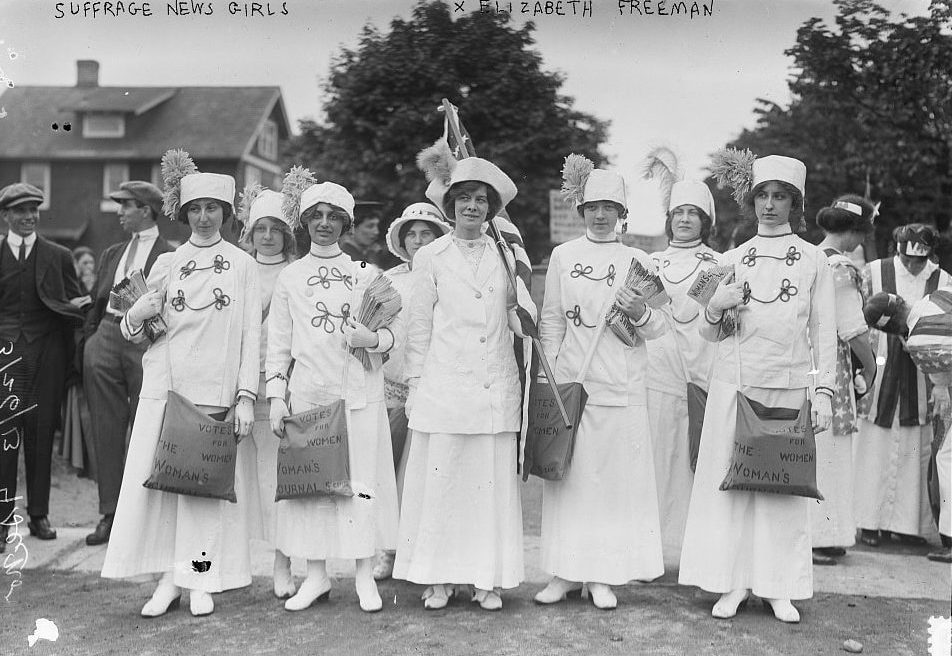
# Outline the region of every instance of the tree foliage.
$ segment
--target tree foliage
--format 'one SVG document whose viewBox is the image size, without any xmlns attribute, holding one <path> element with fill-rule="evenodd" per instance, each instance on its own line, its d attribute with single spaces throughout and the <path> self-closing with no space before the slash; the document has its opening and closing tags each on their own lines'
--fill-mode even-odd
<svg viewBox="0 0 952 656">
<path fill-rule="evenodd" d="M 561 74 L 543 70 L 541 56 L 532 49 L 534 26 L 531 22 L 516 30 L 505 13 L 475 12 L 454 17 L 444 2 L 419 2 L 409 20 L 393 19 L 387 33 L 365 26 L 356 49 L 343 49 L 333 62 L 324 90 L 324 122 L 301 121 L 301 133 L 287 152 L 289 161 L 310 166 L 320 177 L 344 183 L 359 198 L 384 202 L 385 217 L 397 216 L 405 205 L 424 199 L 425 179 L 415 166 L 415 154 L 443 134 L 442 114 L 436 111 L 443 96 L 455 104 L 480 156 L 488 158 L 512 176 L 520 191 L 508 211 L 522 231 L 534 261 L 548 253 L 548 191 L 559 187 L 562 159 L 570 152 L 579 152 L 600 163 L 598 147 L 604 141 L 608 124 L 573 108 L 573 99 L 559 93 L 564 80 Z"/>
<path fill-rule="evenodd" d="M 730 145 L 750 149 L 760 155 L 775 153 L 796 157 L 807 163 L 807 215 L 811 229 L 816 230 L 812 220 L 818 210 L 842 193 L 869 193 L 870 199 L 883 202 L 876 230 L 877 252 L 885 254 L 894 226 L 916 221 L 935 225 L 948 232 L 952 207 L 952 10 L 946 0 L 933 0 L 927 16 L 894 16 L 871 0 L 836 0 L 835 30 L 816 17 L 799 28 L 795 45 L 785 52 L 794 60 L 789 86 L 792 98 L 788 108 L 758 98 L 756 127 L 745 131 Z"/>
</svg>

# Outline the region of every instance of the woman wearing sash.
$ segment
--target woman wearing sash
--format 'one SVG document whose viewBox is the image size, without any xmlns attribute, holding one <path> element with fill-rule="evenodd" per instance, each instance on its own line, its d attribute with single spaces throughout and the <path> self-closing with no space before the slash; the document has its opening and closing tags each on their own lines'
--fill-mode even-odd
<svg viewBox="0 0 952 656">
<path fill-rule="evenodd" d="M 768 602 L 779 621 L 799 622 L 799 613 L 790 600 L 811 598 L 813 590 L 808 498 L 761 492 L 719 489 L 733 455 L 739 391 L 751 401 L 773 408 L 801 409 L 809 394 L 812 398 L 814 431 L 829 430 L 836 361 L 834 289 L 832 276 L 823 251 L 794 235 L 792 227 L 802 223 L 806 166 L 797 159 L 773 155 L 751 161 L 736 151 L 719 152 L 714 169 L 722 180 L 738 182 L 733 197 L 757 219 L 758 235 L 723 255 L 722 262 L 734 266 L 736 282 L 719 284 L 704 312 L 699 330 L 705 339 L 717 342 L 698 459 L 681 556 L 679 582 L 721 594 L 711 613 L 716 618 L 732 617 L 751 592 Z M 739 309 L 739 326 L 732 336 L 723 314 L 733 306 Z"/>
<path fill-rule="evenodd" d="M 474 157 L 461 160 L 447 177 L 433 179 L 427 195 L 455 224 L 453 233 L 440 237 L 417 252 L 413 266 L 420 278 L 409 308 L 405 369 L 410 389 L 407 408 L 412 435 L 404 485 L 399 543 L 393 577 L 429 586 L 424 593 L 425 609 L 445 608 L 455 583 L 475 586 L 475 600 L 487 611 L 503 607 L 499 590 L 517 587 L 524 577 L 521 504 L 517 468 L 517 433 L 521 427 L 521 394 L 519 373 L 513 349 L 513 332 L 521 330 L 515 308 L 517 303 L 535 316 L 535 308 L 523 286 L 518 296 L 512 291 L 497 245 L 483 232 L 487 221 L 516 196 L 516 186 L 504 172 L 487 160 Z"/>
<path fill-rule="evenodd" d="M 159 583 L 140 613 L 147 618 L 161 615 L 178 602 L 183 588 L 190 591 L 190 610 L 195 616 L 208 615 L 215 609 L 211 593 L 250 585 L 251 575 L 246 505 L 256 493 L 252 440 L 242 440 L 238 446 L 235 487 L 238 503 L 171 493 L 142 487 L 150 473 L 163 423 L 168 390 L 173 390 L 216 419 L 223 419 L 231 406 L 238 439 L 251 435 L 258 376 L 261 309 L 255 262 L 247 253 L 222 239 L 219 228 L 233 212 L 235 181 L 228 175 L 194 172 L 194 165 L 183 151 L 171 151 L 162 159 L 166 193 L 165 213 L 190 226 L 191 234 L 187 242 L 171 253 L 159 255 L 148 277 L 149 291 L 132 306 L 121 323 L 122 334 L 133 343 L 147 340 L 145 321 L 159 314 L 169 329 L 154 341 L 143 356 L 143 383 L 131 437 L 116 515 L 102 573 L 106 579 L 160 575 Z M 207 568 L 192 563 L 207 563 Z"/>
<path fill-rule="evenodd" d="M 239 242 L 256 260 L 262 309 L 261 326 L 258 397 L 255 406 L 255 424 L 253 430 L 253 443 L 256 453 L 258 488 L 259 493 L 250 515 L 251 538 L 266 541 L 273 547 L 275 530 L 275 501 L 278 442 L 271 430 L 269 420 L 269 404 L 265 391 L 265 363 L 267 344 L 267 320 L 275 284 L 279 274 L 296 256 L 296 246 L 293 233 L 281 210 L 283 194 L 255 185 L 245 189 L 239 208 L 239 219 L 245 226 Z M 285 598 L 292 596 L 295 590 L 288 556 L 275 548 L 273 571 L 273 589 L 276 597 Z"/>
<path fill-rule="evenodd" d="M 707 245 L 715 220 L 714 200 L 706 183 L 695 181 L 678 181 L 671 186 L 665 228 L 669 241 L 668 248 L 651 256 L 671 300 L 671 330 L 647 344 L 648 366 L 648 404 L 658 495 L 662 542 L 667 561 L 676 563 L 680 555 L 694 475 L 690 456 L 687 385 L 692 383 L 707 391 L 715 347 L 697 332 L 703 308 L 686 295 L 699 272 L 716 265 L 720 255 Z"/>
<path fill-rule="evenodd" d="M 403 263 L 387 270 L 385 274 L 403 299 L 404 313 L 411 302 L 412 294 L 418 282 L 418 273 L 413 267 L 413 259 L 422 247 L 451 231 L 451 227 L 445 222 L 439 209 L 430 203 L 419 202 L 409 205 L 389 226 L 386 237 L 388 248 L 393 255 L 401 259 Z M 398 502 L 402 496 L 403 484 L 408 450 L 407 443 L 409 432 L 405 405 L 409 391 L 406 380 L 404 346 L 400 345 L 392 351 L 384 367 L 385 396 L 389 420 L 397 487 Z M 388 579 L 392 574 L 395 551 L 380 551 L 374 570 L 375 580 Z"/>
<path fill-rule="evenodd" d="M 563 189 L 569 194 L 586 226 L 586 235 L 556 247 L 550 256 L 539 332 L 558 383 L 576 381 L 592 347 L 595 353 L 582 383 L 589 396 L 579 424 L 570 467 L 562 480 L 543 482 L 542 545 L 542 568 L 554 576 L 534 600 L 539 604 L 557 603 L 586 583 L 595 607 L 605 610 L 615 609 L 618 601 L 610 586 L 624 585 L 632 579 L 651 580 L 663 574 L 659 518 L 647 407 L 645 339 L 655 339 L 668 328 L 664 317 L 647 306 L 642 296 L 622 287 L 634 257 L 648 270 L 654 269 L 648 254 L 617 242 L 614 227 L 628 214 L 624 180 L 615 173 L 593 168 L 591 162 L 574 154 L 566 159 Z M 612 330 L 598 330 L 612 304 L 617 303 L 630 325 L 631 343 L 624 342 Z"/>
<path fill-rule="evenodd" d="M 373 576 L 375 548 L 392 549 L 396 546 L 397 504 L 380 356 L 393 349 L 398 328 L 373 331 L 352 319 L 369 283 L 379 275 L 377 268 L 353 260 L 337 245 L 341 234 L 352 227 L 355 200 L 345 188 L 330 181 L 314 185 L 311 173 L 297 167 L 286 176 L 284 186 L 286 219 L 293 225 L 302 224 L 310 234 L 311 246 L 308 253 L 286 267 L 278 276 L 269 314 L 266 371 L 271 427 L 276 436 L 284 435 L 284 418 L 344 398 L 346 405 L 352 497 L 322 496 L 281 500 L 276 505 L 275 546 L 283 555 L 307 559 L 307 575 L 295 594 L 285 602 L 285 610 L 299 611 L 328 596 L 332 585 L 325 566 L 328 558 L 356 560 L 355 586 L 362 611 L 377 612 L 383 607 Z M 348 347 L 363 347 L 371 354 L 372 368 L 366 371 L 359 360 L 349 353 Z"/>
<path fill-rule="evenodd" d="M 854 390 L 864 393 L 872 387 L 876 374 L 876 364 L 869 340 L 868 329 L 863 313 L 862 275 L 846 254 L 855 250 L 873 228 L 874 207 L 865 199 L 855 195 L 845 195 L 836 199 L 831 206 L 820 209 L 816 219 L 817 225 L 823 229 L 826 236 L 819 246 L 827 256 L 834 277 L 837 341 L 836 385 L 833 400 L 833 417 L 831 430 L 816 435 L 817 485 L 825 499 L 811 506 L 811 522 L 814 565 L 836 565 L 836 558 L 845 554 L 845 548 L 854 545 L 856 529 L 853 511 L 853 474 L 852 451 L 853 433 L 858 432 Z M 862 364 L 862 370 L 854 385 L 852 352 Z"/>
</svg>

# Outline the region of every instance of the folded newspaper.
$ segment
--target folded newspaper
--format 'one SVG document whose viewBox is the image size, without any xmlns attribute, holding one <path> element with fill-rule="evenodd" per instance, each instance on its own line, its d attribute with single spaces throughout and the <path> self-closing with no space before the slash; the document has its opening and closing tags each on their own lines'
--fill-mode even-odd
<svg viewBox="0 0 952 656">
<path fill-rule="evenodd" d="M 124 315 L 133 306 L 136 301 L 149 291 L 145 278 L 141 270 L 134 270 L 129 275 L 114 286 L 110 292 L 109 307 Z M 145 321 L 144 327 L 147 338 L 152 342 L 165 333 L 168 327 L 160 314 Z"/>
<path fill-rule="evenodd" d="M 649 307 L 654 308 L 662 307 L 670 301 L 662 282 L 658 275 L 644 267 L 644 266 L 634 257 L 622 287 L 641 295 Z M 614 334 L 626 344 L 631 346 L 637 343 L 634 326 L 629 318 L 621 310 L 617 304 L 613 304 L 606 315 L 607 324 Z"/>
<path fill-rule="evenodd" d="M 706 308 L 721 281 L 727 284 L 735 281 L 735 273 L 733 265 L 720 265 L 701 270 L 687 292 L 687 296 Z M 738 308 L 734 307 L 724 311 L 720 324 L 722 336 L 731 336 L 739 329 L 739 317 Z"/>
<path fill-rule="evenodd" d="M 375 331 L 390 325 L 402 308 L 402 302 L 399 294 L 386 276 L 379 275 L 365 288 L 360 307 L 354 318 L 369 329 Z M 373 364 L 367 349 L 360 347 L 351 347 L 349 352 L 360 361 L 366 371 L 372 369 Z"/>
</svg>

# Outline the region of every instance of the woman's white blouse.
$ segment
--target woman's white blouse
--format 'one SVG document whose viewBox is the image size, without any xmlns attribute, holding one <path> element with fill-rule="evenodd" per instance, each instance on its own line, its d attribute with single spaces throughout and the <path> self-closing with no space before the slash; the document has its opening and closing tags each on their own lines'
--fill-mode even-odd
<svg viewBox="0 0 952 656">
<path fill-rule="evenodd" d="M 487 245 L 475 274 L 450 233 L 419 249 L 415 256 L 414 269 L 419 276 L 411 302 L 408 319 L 405 372 L 411 384 L 419 379 L 409 416 L 411 429 L 430 433 L 491 434 L 521 430 L 521 395 L 519 375 L 513 352 L 513 334 L 510 328 L 508 279 L 501 259 L 491 239 L 484 235 Z M 535 316 L 535 307 L 526 300 L 527 309 Z"/>
<path fill-rule="evenodd" d="M 739 345 L 742 385 L 778 389 L 789 389 L 821 387 L 834 391 L 837 338 L 834 280 L 825 253 L 817 247 L 790 233 L 779 236 L 757 236 L 721 256 L 721 264 L 733 264 L 738 281 L 744 283 L 745 299 L 739 310 L 740 327 L 736 340 Z M 719 341 L 712 377 L 725 382 L 736 381 L 737 359 L 734 336 Z M 711 341 L 720 340 L 718 326 L 705 319 L 699 323 L 701 335 Z"/>
<path fill-rule="evenodd" d="M 622 286 L 634 258 L 650 271 L 655 268 L 646 252 L 615 242 L 593 242 L 584 236 L 556 247 L 551 253 L 546 279 L 540 330 L 543 346 L 558 383 L 571 382 L 577 377 L 586 353 L 618 290 Z M 647 356 L 644 340 L 657 338 L 668 329 L 661 311 L 649 309 L 639 321 L 633 323 L 638 340 L 635 346 L 629 348 L 609 330 L 605 330 L 600 339 L 584 384 L 591 404 L 614 406 L 644 405 L 646 401 L 646 380 Z"/>
<path fill-rule="evenodd" d="M 259 371 L 259 338 L 261 318 L 261 302 L 258 286 L 257 265 L 251 256 L 228 242 L 221 240 L 213 245 L 201 248 L 188 241 L 173 252 L 159 255 L 148 278 L 149 289 L 165 294 L 162 316 L 168 325 L 168 333 L 156 341 L 143 356 L 142 398 L 165 399 L 170 387 L 196 404 L 224 407 L 233 405 L 239 392 L 254 399 L 257 395 Z M 124 320 L 120 328 L 129 341 L 143 342 L 146 338 L 141 326 L 134 331 Z"/>
<path fill-rule="evenodd" d="M 379 355 L 374 357 L 374 367 L 368 372 L 348 351 L 342 329 L 345 317 L 358 312 L 365 289 L 381 272 L 376 267 L 351 260 L 350 256 L 342 252 L 332 257 L 319 257 L 310 253 L 290 264 L 279 274 L 272 299 L 268 322 L 269 339 L 266 362 L 266 391 L 268 398 L 284 398 L 287 392 L 315 403 L 325 403 L 328 399 L 345 398 L 351 409 L 364 408 L 367 402 L 383 401 L 383 377 Z M 395 345 L 395 336 L 400 334 L 399 315 L 392 326 L 378 331 L 379 345 L 369 352 L 378 354 L 390 351 Z M 343 367 L 347 363 L 346 393 L 342 395 Z M 292 360 L 294 365 L 289 377 Z"/>
</svg>

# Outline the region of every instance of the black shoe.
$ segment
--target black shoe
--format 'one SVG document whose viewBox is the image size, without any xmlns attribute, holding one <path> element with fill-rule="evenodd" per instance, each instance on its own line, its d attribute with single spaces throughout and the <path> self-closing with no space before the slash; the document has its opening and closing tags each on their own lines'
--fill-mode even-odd
<svg viewBox="0 0 952 656">
<path fill-rule="evenodd" d="M 819 552 L 825 556 L 836 557 L 843 557 L 846 553 L 846 549 L 842 547 L 825 547 L 821 548 L 815 548 L 813 552 Z"/>
<path fill-rule="evenodd" d="M 56 539 L 57 535 L 56 531 L 51 527 L 47 516 L 31 516 L 28 526 L 31 535 L 35 536 L 41 540 L 51 540 Z"/>
<path fill-rule="evenodd" d="M 114 514 L 109 514 L 103 516 L 93 533 L 86 536 L 85 541 L 88 546 L 94 546 L 103 544 L 108 542 L 110 537 L 113 524 Z"/>
<path fill-rule="evenodd" d="M 880 547 L 880 538 L 877 530 L 861 529 L 860 541 L 870 547 Z"/>
<path fill-rule="evenodd" d="M 905 545 L 920 546 L 927 545 L 927 541 L 923 536 L 892 532 L 892 538 L 900 543 Z"/>
<path fill-rule="evenodd" d="M 952 563 L 952 548 L 944 547 L 932 552 L 927 555 L 927 558 L 931 561 L 946 563 Z"/>
<path fill-rule="evenodd" d="M 823 552 L 823 549 L 813 549 L 812 554 L 812 561 L 814 565 L 827 566 L 837 565 L 837 562 L 835 558 Z"/>
</svg>

